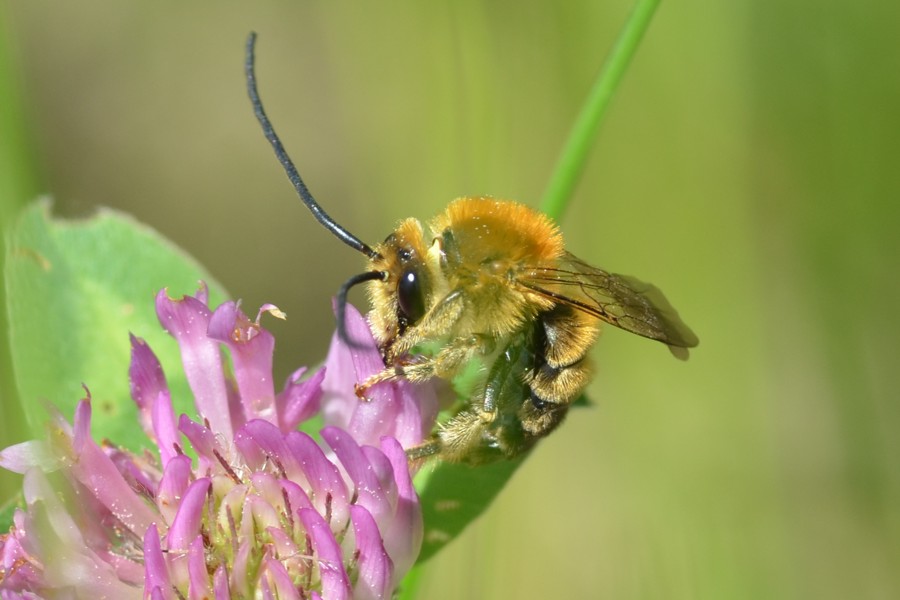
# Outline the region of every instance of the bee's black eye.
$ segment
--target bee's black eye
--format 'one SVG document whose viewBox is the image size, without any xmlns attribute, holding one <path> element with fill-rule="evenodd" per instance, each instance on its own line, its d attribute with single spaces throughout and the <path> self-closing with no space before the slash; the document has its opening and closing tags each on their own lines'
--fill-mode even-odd
<svg viewBox="0 0 900 600">
<path fill-rule="evenodd" d="M 423 316 L 425 311 L 424 300 L 420 279 L 415 271 L 411 270 L 407 270 L 402 273 L 399 281 L 397 290 L 399 307 L 408 324 L 412 324 L 418 321 Z"/>
</svg>

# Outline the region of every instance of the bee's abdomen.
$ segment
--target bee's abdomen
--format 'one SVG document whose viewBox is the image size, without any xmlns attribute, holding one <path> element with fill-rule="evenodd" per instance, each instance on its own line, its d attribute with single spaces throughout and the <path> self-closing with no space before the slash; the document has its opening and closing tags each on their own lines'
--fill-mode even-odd
<svg viewBox="0 0 900 600">
<path fill-rule="evenodd" d="M 590 380 L 592 369 L 587 354 L 597 337 L 599 331 L 595 320 L 567 305 L 560 304 L 548 311 L 540 313 L 535 328 L 535 365 L 526 376 L 526 382 L 536 396 L 542 400 L 558 404 L 569 404 L 581 393 Z"/>
<path fill-rule="evenodd" d="M 554 308 L 540 313 L 538 317 L 539 322 L 535 347 L 537 354 L 542 354 L 546 364 L 553 368 L 560 369 L 576 364 L 584 358 L 596 340 L 599 331 L 596 319 L 568 305 L 558 303 Z"/>
<path fill-rule="evenodd" d="M 555 404 L 570 404 L 583 390 L 590 380 L 592 373 L 591 362 L 585 358 L 577 363 L 566 367 L 554 368 L 544 365 L 531 371 L 526 380 L 535 396 L 541 400 Z"/>
</svg>

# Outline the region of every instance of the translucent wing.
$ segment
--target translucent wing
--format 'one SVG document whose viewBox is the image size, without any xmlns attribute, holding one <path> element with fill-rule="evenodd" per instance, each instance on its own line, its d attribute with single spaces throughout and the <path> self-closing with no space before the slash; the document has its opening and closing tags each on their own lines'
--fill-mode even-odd
<svg viewBox="0 0 900 600">
<path fill-rule="evenodd" d="M 658 288 L 628 276 L 610 273 L 587 264 L 570 253 L 565 253 L 555 268 L 528 268 L 516 279 L 518 283 L 532 291 L 558 302 L 570 305 L 624 330 L 665 343 L 678 358 L 687 358 L 687 348 L 698 345 L 698 338 L 680 319 L 677 313 Z"/>
</svg>

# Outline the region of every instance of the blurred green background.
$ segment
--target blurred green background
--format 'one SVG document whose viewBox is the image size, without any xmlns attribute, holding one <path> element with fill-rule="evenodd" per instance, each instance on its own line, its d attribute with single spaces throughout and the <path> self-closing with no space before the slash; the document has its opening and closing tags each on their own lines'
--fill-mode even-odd
<svg viewBox="0 0 900 600">
<path fill-rule="evenodd" d="M 594 352 L 599 374 L 589 390 L 596 406 L 576 412 L 527 462 L 487 515 L 427 567 L 422 598 L 900 598 L 900 318 L 900 226 L 900 7 L 888 1 L 764 0 L 720 3 L 664 2 L 614 102 L 573 203 L 561 224 L 571 250 L 591 263 L 657 283 L 702 338 L 689 363 L 674 361 L 664 347 L 609 329 Z M 313 192 L 334 217 L 370 244 L 381 240 L 403 216 L 431 217 L 455 196 L 487 193 L 537 204 L 567 131 L 631 5 L 627 2 L 257 3 L 32 2 L 2 3 L 0 215 L 6 225 L 14 208 L 37 193 L 53 194 L 59 215 L 84 216 L 101 204 L 127 210 L 194 254 L 247 308 L 272 301 L 288 313 L 287 323 L 269 322 L 278 339 L 278 379 L 296 365 L 321 361 L 333 327 L 328 298 L 364 261 L 319 228 L 297 200 L 252 117 L 241 72 L 247 31 L 258 31 L 258 76 L 268 111 Z M 6 433 L 6 443 L 27 437 L 18 430 Z"/>
</svg>

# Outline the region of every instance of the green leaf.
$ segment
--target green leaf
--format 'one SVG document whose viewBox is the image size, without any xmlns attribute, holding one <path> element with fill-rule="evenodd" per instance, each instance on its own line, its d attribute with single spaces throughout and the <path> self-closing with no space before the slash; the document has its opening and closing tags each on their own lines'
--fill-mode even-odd
<svg viewBox="0 0 900 600">
<path fill-rule="evenodd" d="M 14 517 L 17 507 L 25 505 L 23 500 L 21 491 L 17 491 L 15 495 L 0 505 L 0 532 L 7 533 L 14 524 Z"/>
<path fill-rule="evenodd" d="M 421 564 L 429 559 L 486 510 L 526 458 L 526 454 L 511 460 L 501 460 L 487 465 L 471 466 L 461 464 L 439 463 L 434 469 L 420 474 L 416 481 L 422 507 L 425 526 L 423 545 L 417 562 Z"/>
<path fill-rule="evenodd" d="M 162 330 L 155 313 L 154 295 L 165 286 L 172 297 L 195 292 L 201 279 L 210 286 L 210 303 L 219 303 L 227 294 L 193 259 L 152 230 L 113 210 L 101 210 L 91 219 L 67 221 L 51 218 L 49 201 L 38 202 L 24 210 L 11 234 L 6 262 L 6 281 L 13 376 L 31 428 L 40 428 L 46 420 L 46 403 L 54 405 L 67 417 L 71 417 L 75 404 L 85 395 L 82 384 L 89 389 L 93 400 L 93 430 L 95 438 L 108 438 L 135 451 L 146 444 L 129 391 L 128 368 L 130 357 L 129 331 L 146 340 L 158 356 L 167 376 L 176 412 L 193 414 L 192 397 L 181 366 L 177 343 Z"/>
</svg>

